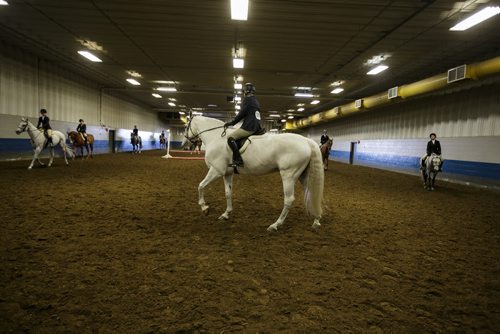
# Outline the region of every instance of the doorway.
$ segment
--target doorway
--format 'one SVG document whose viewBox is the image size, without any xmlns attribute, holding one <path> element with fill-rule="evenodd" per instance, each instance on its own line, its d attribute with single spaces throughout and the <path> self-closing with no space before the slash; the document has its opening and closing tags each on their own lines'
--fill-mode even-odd
<svg viewBox="0 0 500 334">
<path fill-rule="evenodd" d="M 349 164 L 354 164 L 357 153 L 357 146 L 358 142 L 351 142 L 350 149 Z"/>
<path fill-rule="evenodd" d="M 112 129 L 108 130 L 108 152 L 112 153 L 116 153 L 115 140 L 115 130 L 110 130 Z"/>
</svg>

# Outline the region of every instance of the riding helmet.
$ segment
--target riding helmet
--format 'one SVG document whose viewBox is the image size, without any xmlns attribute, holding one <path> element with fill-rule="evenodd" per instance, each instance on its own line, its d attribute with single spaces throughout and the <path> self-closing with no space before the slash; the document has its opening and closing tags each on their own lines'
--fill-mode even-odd
<svg viewBox="0 0 500 334">
<path fill-rule="evenodd" d="M 45 109 L 41 109 L 40 112 L 42 114 L 46 114 L 47 112 L 47 110 Z"/>
<path fill-rule="evenodd" d="M 254 94 L 255 92 L 255 86 L 251 83 L 246 83 L 244 86 L 244 90 L 243 90 L 245 95 L 248 94 Z"/>
<path fill-rule="evenodd" d="M 83 122 L 84 120 L 83 119 L 79 119 L 79 122 Z"/>
<path fill-rule="evenodd" d="M 431 137 L 434 135 L 436 137 L 437 137 L 435 133 L 432 133 L 428 136 Z"/>
</svg>

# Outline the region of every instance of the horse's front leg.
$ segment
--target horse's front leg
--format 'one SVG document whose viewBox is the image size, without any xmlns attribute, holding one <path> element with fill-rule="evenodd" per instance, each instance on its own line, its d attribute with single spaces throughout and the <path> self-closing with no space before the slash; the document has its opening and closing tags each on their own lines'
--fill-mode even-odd
<svg viewBox="0 0 500 334">
<path fill-rule="evenodd" d="M 38 157 L 42 149 L 41 147 L 36 147 L 34 150 L 34 155 L 32 160 L 28 168 L 30 170 L 31 170 L 34 164 L 34 161 L 37 160 L 42 165 L 44 165 L 39 159 Z"/>
<path fill-rule="evenodd" d="M 205 215 L 208 215 L 209 211 L 209 207 L 206 203 L 204 197 L 204 188 L 214 180 L 222 176 L 219 172 L 218 172 L 212 167 L 211 166 L 206 176 L 200 183 L 198 187 L 199 199 L 198 203 L 201 207 L 202 211 Z"/>
<path fill-rule="evenodd" d="M 230 173 L 223 176 L 225 189 L 225 194 L 227 205 L 225 212 L 219 217 L 219 220 L 225 220 L 229 219 L 229 215 L 232 211 L 232 191 L 233 173 Z"/>
</svg>

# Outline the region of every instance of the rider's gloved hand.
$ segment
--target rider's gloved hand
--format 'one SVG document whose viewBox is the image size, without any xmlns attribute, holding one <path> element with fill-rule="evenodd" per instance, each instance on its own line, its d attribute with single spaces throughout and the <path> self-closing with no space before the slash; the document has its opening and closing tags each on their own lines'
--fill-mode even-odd
<svg viewBox="0 0 500 334">
<path fill-rule="evenodd" d="M 232 123 L 231 122 L 227 122 L 224 124 L 224 128 L 226 128 L 232 125 Z"/>
</svg>

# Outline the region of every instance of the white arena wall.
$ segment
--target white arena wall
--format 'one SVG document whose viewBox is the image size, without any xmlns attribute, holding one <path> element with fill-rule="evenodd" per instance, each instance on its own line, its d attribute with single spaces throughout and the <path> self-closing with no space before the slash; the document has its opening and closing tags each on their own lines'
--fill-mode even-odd
<svg viewBox="0 0 500 334">
<path fill-rule="evenodd" d="M 63 132 L 76 129 L 80 118 L 84 119 L 88 128 L 87 132 L 96 136 L 96 153 L 106 153 L 114 151 L 131 151 L 130 134 L 134 125 L 138 126 L 143 142 L 143 149 L 159 148 L 159 136 L 162 130 L 166 130 L 170 127 L 160 119 L 158 113 L 136 103 L 111 95 L 100 89 L 99 85 L 63 68 L 16 47 L 0 42 L 0 159 L 24 158 L 33 155 L 26 132 L 16 136 L 15 131 L 22 117 L 29 117 L 30 121 L 36 124 L 41 107 L 47 109 L 51 120 L 52 128 Z M 181 141 L 178 129 L 172 129 L 172 141 Z"/>
<path fill-rule="evenodd" d="M 318 142 L 323 130 L 327 129 L 329 135 L 334 141 L 330 155 L 330 159 L 342 162 L 412 173 L 418 173 L 420 157 L 425 153 L 430 132 L 436 133 L 441 143 L 443 156 L 445 160 L 442 177 L 452 180 L 464 180 L 486 185 L 500 185 L 500 78 L 494 77 L 479 83 L 475 83 L 411 100 L 393 104 L 387 107 L 375 108 L 359 114 L 319 125 L 305 130 L 304 134 Z"/>
</svg>

